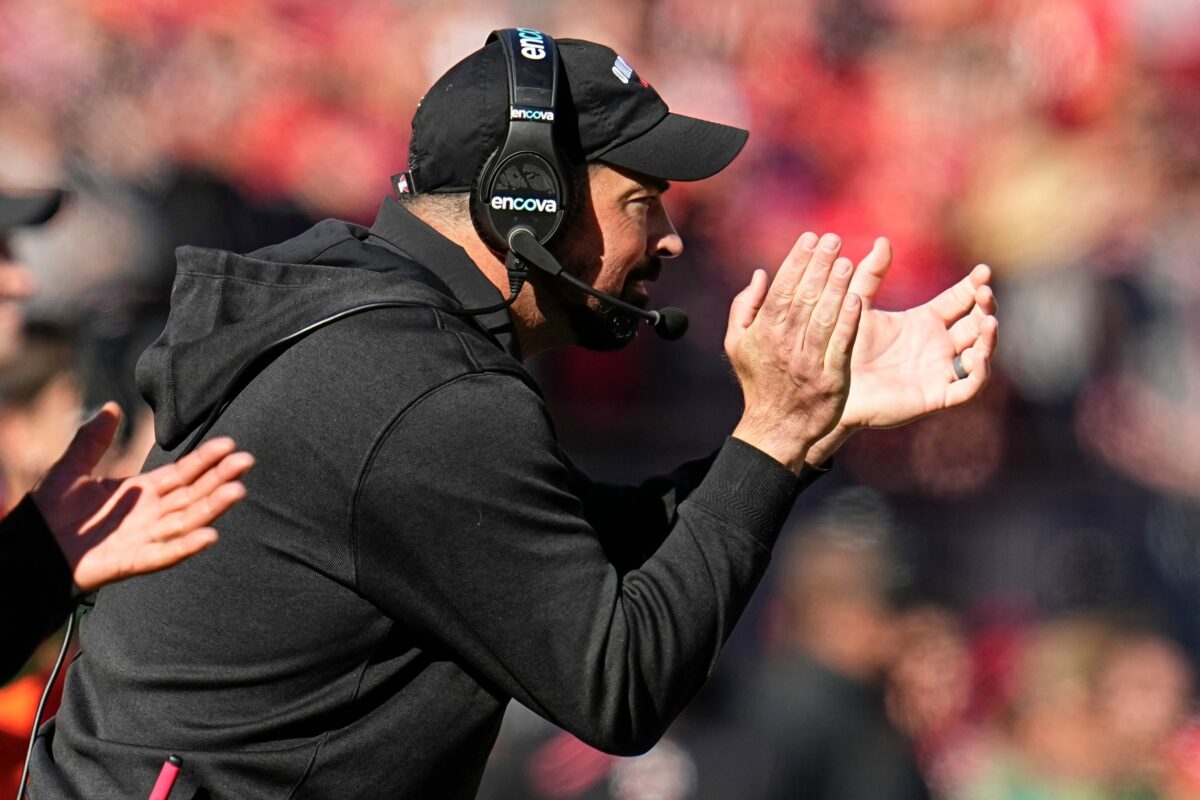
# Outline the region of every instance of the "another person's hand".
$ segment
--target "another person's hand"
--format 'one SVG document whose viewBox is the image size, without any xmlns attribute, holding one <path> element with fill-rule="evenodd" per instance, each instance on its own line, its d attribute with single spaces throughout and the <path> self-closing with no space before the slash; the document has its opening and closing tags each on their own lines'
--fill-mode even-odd
<svg viewBox="0 0 1200 800">
<path fill-rule="evenodd" d="M 830 233 L 820 238 L 809 232 L 799 238 L 768 288 L 766 272 L 756 270 L 750 285 L 733 300 L 724 346 L 742 388 L 745 402 L 743 415 L 733 435 L 767 453 L 797 473 L 803 465 L 808 448 L 831 431 L 842 415 L 850 384 L 850 357 L 860 319 L 861 303 L 857 295 L 848 293 L 855 267 L 848 259 L 838 257 L 841 241 Z"/>
<path fill-rule="evenodd" d="M 886 312 L 871 307 L 892 262 L 890 242 L 881 238 L 859 265 L 849 291 L 860 294 L 864 308 L 851 364 L 852 382 L 845 408 L 836 429 L 812 449 L 809 460 L 815 463 L 829 457 L 856 429 L 896 427 L 930 414 L 964 404 L 981 394 L 989 379 L 991 359 L 997 343 L 996 303 L 990 287 L 991 270 L 985 265 L 976 266 L 968 276 L 923 305 L 900 312 Z M 967 377 L 959 379 L 954 370 L 955 355 L 959 357 Z"/>
<path fill-rule="evenodd" d="M 81 427 L 68 449 L 32 493 L 33 499 L 68 561 L 76 586 L 90 592 L 109 582 L 170 567 L 217 541 L 217 532 L 208 525 L 245 496 L 245 486 L 234 480 L 254 464 L 250 453 L 236 452 L 232 438 L 211 439 L 179 461 L 124 480 L 93 477 L 92 471 L 113 440 L 120 421 L 120 409 L 115 403 L 107 403 L 94 418 Z"/>
</svg>

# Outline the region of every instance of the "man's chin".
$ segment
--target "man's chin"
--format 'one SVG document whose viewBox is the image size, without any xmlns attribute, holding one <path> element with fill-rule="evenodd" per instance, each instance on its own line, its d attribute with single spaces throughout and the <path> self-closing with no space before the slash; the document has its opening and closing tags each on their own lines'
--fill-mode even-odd
<svg viewBox="0 0 1200 800">
<path fill-rule="evenodd" d="M 639 319 L 632 315 L 617 309 L 608 303 L 593 298 L 592 302 L 570 306 L 568 313 L 568 319 L 577 344 L 591 351 L 613 351 L 627 346 L 637 336 Z M 634 303 L 640 306 L 645 303 Z"/>
</svg>

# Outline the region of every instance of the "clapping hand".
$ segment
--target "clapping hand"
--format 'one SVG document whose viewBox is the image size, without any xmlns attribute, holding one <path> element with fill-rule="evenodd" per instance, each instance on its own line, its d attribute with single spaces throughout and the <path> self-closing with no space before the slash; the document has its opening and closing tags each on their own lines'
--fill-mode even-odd
<svg viewBox="0 0 1200 800">
<path fill-rule="evenodd" d="M 991 270 L 985 265 L 976 266 L 969 275 L 928 302 L 905 311 L 889 312 L 873 308 L 875 297 L 892 263 L 890 242 L 881 238 L 859 265 L 849 290 L 861 296 L 864 308 L 851 364 L 851 387 L 843 414 L 835 430 L 813 448 L 808 460 L 816 464 L 825 459 L 857 429 L 901 426 L 926 415 L 961 405 L 977 397 L 987 384 L 998 334 L 995 298 L 989 285 Z M 956 375 L 954 362 L 957 355 L 966 377 Z"/>
<path fill-rule="evenodd" d="M 808 463 L 823 463 L 855 430 L 896 426 L 971 401 L 982 392 L 990 376 L 990 362 L 997 343 L 998 328 L 988 266 L 978 265 L 967 277 L 926 303 L 906 311 L 888 312 L 872 307 L 893 260 L 890 243 L 881 237 L 855 270 L 847 259 L 838 257 L 840 242 L 836 236 L 805 233 L 798 241 L 769 288 L 766 273 L 757 270 L 749 286 L 734 299 L 725 345 L 746 397 L 748 413 L 739 424 L 739 431 L 751 422 L 756 431 L 750 443 L 790 436 L 805 449 Z M 809 397 L 791 405 L 762 403 L 754 381 L 745 380 L 754 373 L 739 362 L 754 363 L 743 355 L 765 349 L 765 344 L 790 359 L 817 358 L 821 369 L 808 369 Z M 837 354 L 848 343 L 853 347 L 848 373 L 842 381 L 829 380 L 843 366 Z M 775 455 L 788 449 L 772 445 L 760 448 Z M 810 391 L 819 384 L 827 388 L 824 396 Z M 845 300 L 847 305 L 839 317 L 836 304 Z M 773 420 L 774 438 L 761 433 L 770 428 Z M 792 368 L 793 381 L 804 377 Z M 956 372 L 956 358 L 965 378 Z"/>
<path fill-rule="evenodd" d="M 756 271 L 750 285 L 733 300 L 724 346 L 743 390 L 745 409 L 733 435 L 768 454 L 797 472 L 803 466 L 808 448 L 831 431 L 842 416 L 851 382 L 850 358 L 863 304 L 850 289 L 855 266 L 847 259 L 838 257 L 840 242 L 836 236 L 807 233 L 798 240 L 769 286 L 765 271 Z"/>
</svg>

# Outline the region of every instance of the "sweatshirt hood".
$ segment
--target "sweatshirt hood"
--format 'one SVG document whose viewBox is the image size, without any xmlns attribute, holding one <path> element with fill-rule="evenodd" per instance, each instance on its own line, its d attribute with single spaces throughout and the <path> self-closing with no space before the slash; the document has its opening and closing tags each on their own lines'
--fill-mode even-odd
<svg viewBox="0 0 1200 800">
<path fill-rule="evenodd" d="M 395 259 L 396 268 L 380 271 L 351 267 L 275 262 L 223 251 L 189 246 L 176 250 L 178 265 L 166 328 L 137 362 L 136 377 L 139 390 L 153 409 L 157 442 L 166 450 L 173 450 L 208 416 L 244 365 L 264 354 L 277 341 L 333 314 L 366 304 L 393 301 L 446 308 L 458 305 L 438 278 L 411 261 Z"/>
</svg>

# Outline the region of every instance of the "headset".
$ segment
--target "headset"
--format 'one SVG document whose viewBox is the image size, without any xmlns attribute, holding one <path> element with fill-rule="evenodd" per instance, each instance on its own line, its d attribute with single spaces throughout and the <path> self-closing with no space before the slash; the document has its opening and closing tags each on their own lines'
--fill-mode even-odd
<svg viewBox="0 0 1200 800">
<path fill-rule="evenodd" d="M 504 54 L 508 81 L 509 117 L 505 142 L 486 159 L 471 189 L 470 211 L 473 224 L 483 240 L 495 250 L 505 254 L 511 292 L 504 305 L 512 304 L 525 281 L 531 265 L 624 312 L 650 323 L 660 337 L 672 341 L 685 335 L 689 323 L 686 313 L 674 306 L 648 311 L 600 291 L 565 271 L 545 246 L 561 229 L 570 205 L 569 160 L 563 156 L 556 143 L 553 130 L 559 113 L 557 98 L 560 59 L 557 45 L 551 36 L 532 28 L 514 28 L 492 31 L 484 45 L 499 40 Z M 401 194 L 415 190 L 409 172 L 394 176 L 395 186 Z"/>
<path fill-rule="evenodd" d="M 515 231 L 524 227 L 540 245 L 546 245 L 561 228 L 569 205 L 568 163 L 559 151 L 554 138 L 554 127 L 557 114 L 557 87 L 560 69 L 557 45 L 550 36 L 528 27 L 493 31 L 486 43 L 499 40 L 504 53 L 508 79 L 509 119 L 505 142 L 487 158 L 477 177 L 472 191 L 470 208 L 473 221 L 482 238 L 491 246 L 503 252 L 511 249 L 510 241 Z"/>
</svg>

